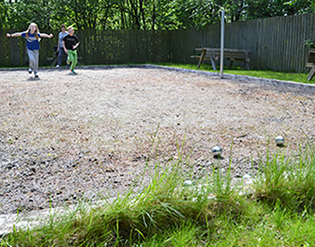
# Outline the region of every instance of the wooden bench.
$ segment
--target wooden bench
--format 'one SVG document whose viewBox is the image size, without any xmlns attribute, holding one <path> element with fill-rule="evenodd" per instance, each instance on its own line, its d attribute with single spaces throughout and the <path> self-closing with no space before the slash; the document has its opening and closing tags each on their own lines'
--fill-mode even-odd
<svg viewBox="0 0 315 247">
<path fill-rule="evenodd" d="M 244 66 L 248 71 L 249 69 L 249 64 L 251 53 L 252 52 L 248 50 L 232 49 L 224 49 L 224 58 L 228 59 L 230 61 L 229 66 L 229 68 L 231 68 L 234 61 L 242 61 L 244 62 Z M 199 68 L 201 64 L 204 60 L 210 60 L 214 71 L 215 70 L 216 70 L 215 62 L 214 61 L 219 59 L 221 54 L 221 49 L 219 48 L 196 48 L 196 51 L 201 51 L 201 55 L 192 55 L 191 58 L 195 58 L 199 59 L 198 65 L 197 67 Z"/>
<path fill-rule="evenodd" d="M 55 66 L 57 64 L 59 52 L 58 51 L 54 51 L 52 57 L 48 57 L 47 59 L 48 61 L 52 61 L 50 65 L 51 66 Z M 83 59 L 81 58 L 83 57 L 78 57 L 78 61 L 77 64 L 80 65 L 79 60 Z M 65 61 L 65 57 L 63 55 L 63 61 Z"/>
<path fill-rule="evenodd" d="M 310 67 L 312 68 L 308 75 L 307 80 L 308 78 L 308 81 L 312 80 L 313 76 L 314 78 L 315 72 L 315 49 L 310 49 L 310 51 L 309 51 L 307 60 L 306 67 Z"/>
</svg>

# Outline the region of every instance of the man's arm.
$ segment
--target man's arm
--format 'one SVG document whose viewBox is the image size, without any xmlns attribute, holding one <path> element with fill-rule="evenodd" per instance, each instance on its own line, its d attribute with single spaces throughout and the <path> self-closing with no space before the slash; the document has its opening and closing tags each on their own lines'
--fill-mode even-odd
<svg viewBox="0 0 315 247">
<path fill-rule="evenodd" d="M 57 51 L 59 52 L 60 47 L 60 43 L 59 36 L 58 34 L 58 46 Z"/>
<path fill-rule="evenodd" d="M 73 46 L 73 49 L 75 49 L 79 46 L 80 42 L 77 43 L 77 44 Z"/>
<path fill-rule="evenodd" d="M 65 41 L 62 41 L 62 42 L 64 49 L 65 53 L 68 53 L 68 49 L 67 51 L 65 44 Z"/>
</svg>

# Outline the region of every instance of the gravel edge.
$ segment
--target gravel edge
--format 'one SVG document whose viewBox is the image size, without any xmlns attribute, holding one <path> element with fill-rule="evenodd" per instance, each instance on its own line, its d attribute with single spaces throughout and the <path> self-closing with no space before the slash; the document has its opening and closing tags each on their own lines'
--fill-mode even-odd
<svg viewBox="0 0 315 247">
<path fill-rule="evenodd" d="M 249 81 L 252 83 L 256 83 L 273 86 L 278 87 L 288 87 L 300 90 L 306 92 L 315 92 L 315 84 L 310 84 L 287 81 L 272 79 L 241 75 L 229 74 L 224 73 L 222 79 L 238 80 L 244 82 Z M 81 69 L 108 69 L 131 68 L 142 68 L 159 69 L 163 69 L 172 71 L 176 71 L 184 73 L 195 73 L 203 75 L 216 76 L 220 77 L 220 73 L 216 72 L 212 72 L 204 71 L 189 69 L 185 69 L 173 67 L 156 65 L 148 64 L 133 64 L 129 65 L 101 65 L 79 66 L 76 68 Z M 65 67 L 55 68 L 56 67 L 44 67 L 39 70 L 66 70 L 69 68 Z M 19 71 L 24 70 L 27 68 L 0 68 L 0 71 Z"/>
</svg>

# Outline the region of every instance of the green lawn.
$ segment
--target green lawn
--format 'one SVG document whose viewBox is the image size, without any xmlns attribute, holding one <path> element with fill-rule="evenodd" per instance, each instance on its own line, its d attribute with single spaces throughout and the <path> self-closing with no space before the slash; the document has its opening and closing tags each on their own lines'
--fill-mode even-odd
<svg viewBox="0 0 315 247">
<path fill-rule="evenodd" d="M 233 74 L 251 76 L 263 78 L 274 79 L 286 81 L 290 81 L 303 83 L 307 83 L 314 84 L 315 82 L 315 77 L 310 81 L 307 80 L 307 73 L 291 73 L 279 72 L 267 70 L 246 70 L 242 68 L 236 68 L 228 69 L 226 66 L 224 69 L 224 73 L 229 74 Z M 178 64 L 168 63 L 164 63 L 162 64 L 158 64 L 160 65 L 173 67 L 189 69 L 205 71 L 220 73 L 220 70 L 213 70 L 211 65 L 203 64 L 201 65 L 199 69 L 197 69 L 197 64 Z"/>
<path fill-rule="evenodd" d="M 233 74 L 250 76 L 264 78 L 281 80 L 286 81 L 290 81 L 302 83 L 315 84 L 315 77 L 310 81 L 307 80 L 307 77 L 308 73 L 299 73 L 279 72 L 267 70 L 246 70 L 240 67 L 229 69 L 226 66 L 224 69 L 224 73 L 229 74 Z M 211 72 L 220 73 L 220 70 L 213 70 L 211 65 L 206 64 L 202 64 L 199 69 L 197 67 L 197 63 L 195 64 L 187 64 L 167 63 L 163 63 L 161 64 L 154 64 L 157 65 L 166 66 L 180 68 L 197 70 L 203 71 L 207 71 Z M 51 67 L 49 66 L 41 66 L 44 67 Z"/>
</svg>

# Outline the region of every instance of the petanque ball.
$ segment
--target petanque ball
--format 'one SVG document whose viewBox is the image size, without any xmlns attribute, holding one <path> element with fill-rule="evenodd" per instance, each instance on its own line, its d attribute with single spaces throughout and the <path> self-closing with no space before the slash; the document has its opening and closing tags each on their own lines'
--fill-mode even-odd
<svg viewBox="0 0 315 247">
<path fill-rule="evenodd" d="M 284 138 L 281 136 L 277 136 L 275 139 L 276 145 L 281 146 L 285 145 L 284 144 Z"/>
<path fill-rule="evenodd" d="M 186 180 L 183 182 L 183 186 L 186 187 L 191 186 L 193 184 L 191 180 Z"/>
<path fill-rule="evenodd" d="M 218 157 L 221 156 L 222 152 L 222 149 L 218 146 L 216 146 L 212 148 L 212 153 L 214 157 Z"/>
</svg>

